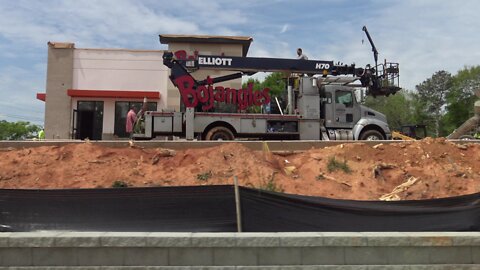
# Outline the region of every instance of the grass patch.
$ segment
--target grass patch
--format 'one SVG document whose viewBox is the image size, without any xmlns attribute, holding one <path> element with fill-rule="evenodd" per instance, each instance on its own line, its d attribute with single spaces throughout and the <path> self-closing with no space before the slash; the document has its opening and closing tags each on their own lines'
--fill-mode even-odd
<svg viewBox="0 0 480 270">
<path fill-rule="evenodd" d="M 204 182 L 208 181 L 212 176 L 212 172 L 210 171 L 205 172 L 200 174 L 197 174 L 197 180 Z"/>
<path fill-rule="evenodd" d="M 265 181 L 260 185 L 259 189 L 274 192 L 282 192 L 285 190 L 279 185 L 278 185 L 274 179 L 275 173 L 272 173 L 272 175 L 269 179 Z"/>
<path fill-rule="evenodd" d="M 329 172 L 333 172 L 339 170 L 340 170 L 348 174 L 352 172 L 352 171 L 348 165 L 346 160 L 342 161 L 344 162 L 337 161 L 335 157 L 330 157 L 328 162 L 327 165 L 327 169 Z"/>
<path fill-rule="evenodd" d="M 113 182 L 112 187 L 115 188 L 124 188 L 128 187 L 128 185 L 125 181 L 119 180 L 117 180 Z"/>
<path fill-rule="evenodd" d="M 282 187 L 277 184 L 274 180 L 268 180 L 261 184 L 260 189 L 273 192 L 282 192 L 284 191 Z"/>
</svg>

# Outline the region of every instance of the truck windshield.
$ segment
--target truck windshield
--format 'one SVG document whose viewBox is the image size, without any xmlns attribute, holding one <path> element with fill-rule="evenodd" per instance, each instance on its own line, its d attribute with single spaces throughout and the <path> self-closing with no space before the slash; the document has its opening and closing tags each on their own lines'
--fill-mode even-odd
<svg viewBox="0 0 480 270">
<path fill-rule="evenodd" d="M 353 96 L 351 91 L 344 91 L 338 90 L 340 91 L 336 91 L 336 95 L 335 100 L 337 104 L 343 104 L 347 107 L 353 107 Z"/>
</svg>

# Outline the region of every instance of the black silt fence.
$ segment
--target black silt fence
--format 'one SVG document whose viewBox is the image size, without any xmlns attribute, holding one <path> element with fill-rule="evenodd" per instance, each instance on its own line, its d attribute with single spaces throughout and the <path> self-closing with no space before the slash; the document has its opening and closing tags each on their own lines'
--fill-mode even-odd
<svg viewBox="0 0 480 270">
<path fill-rule="evenodd" d="M 50 230 L 93 231 L 199 232 L 235 232 L 237 227 L 234 186 L 216 186 L 97 189 L 38 190 L 22 190 L 0 189 L 0 231 L 27 231 Z M 379 201 L 362 201 L 344 200 L 276 193 L 241 187 L 240 192 L 241 218 L 243 232 L 275 232 L 330 231 L 480 231 L 480 193 L 463 196 L 430 200 L 385 202 Z"/>
</svg>

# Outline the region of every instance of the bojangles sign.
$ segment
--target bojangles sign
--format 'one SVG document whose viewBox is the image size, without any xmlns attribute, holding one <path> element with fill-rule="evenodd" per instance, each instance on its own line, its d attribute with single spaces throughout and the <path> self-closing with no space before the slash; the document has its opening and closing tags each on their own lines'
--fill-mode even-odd
<svg viewBox="0 0 480 270">
<path fill-rule="evenodd" d="M 239 89 L 227 88 L 220 86 L 213 86 L 210 78 L 207 78 L 207 85 L 202 85 L 194 87 L 195 83 L 193 78 L 190 76 L 184 75 L 186 76 L 181 76 L 175 79 L 175 83 L 179 90 L 182 98 L 182 100 L 186 107 L 195 107 L 200 104 L 202 105 L 202 110 L 208 110 L 212 108 L 215 102 L 221 102 L 233 104 L 237 104 L 239 109 L 243 110 L 250 106 L 254 105 L 258 106 L 270 103 L 270 97 L 269 93 L 270 89 L 266 88 L 260 91 L 253 91 L 253 83 L 249 83 L 246 89 Z"/>
</svg>

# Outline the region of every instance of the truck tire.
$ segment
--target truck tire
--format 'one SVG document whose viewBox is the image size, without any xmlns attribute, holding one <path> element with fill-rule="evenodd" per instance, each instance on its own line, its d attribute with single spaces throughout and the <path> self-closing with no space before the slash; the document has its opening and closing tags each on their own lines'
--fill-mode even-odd
<svg viewBox="0 0 480 270">
<path fill-rule="evenodd" d="M 232 140 L 234 139 L 234 135 L 231 130 L 225 127 L 221 126 L 218 126 L 213 128 L 208 131 L 205 137 L 205 140 Z"/>
<path fill-rule="evenodd" d="M 383 140 L 385 139 L 381 132 L 380 132 L 376 130 L 370 129 L 371 130 L 367 130 L 361 133 L 359 140 Z"/>
</svg>

